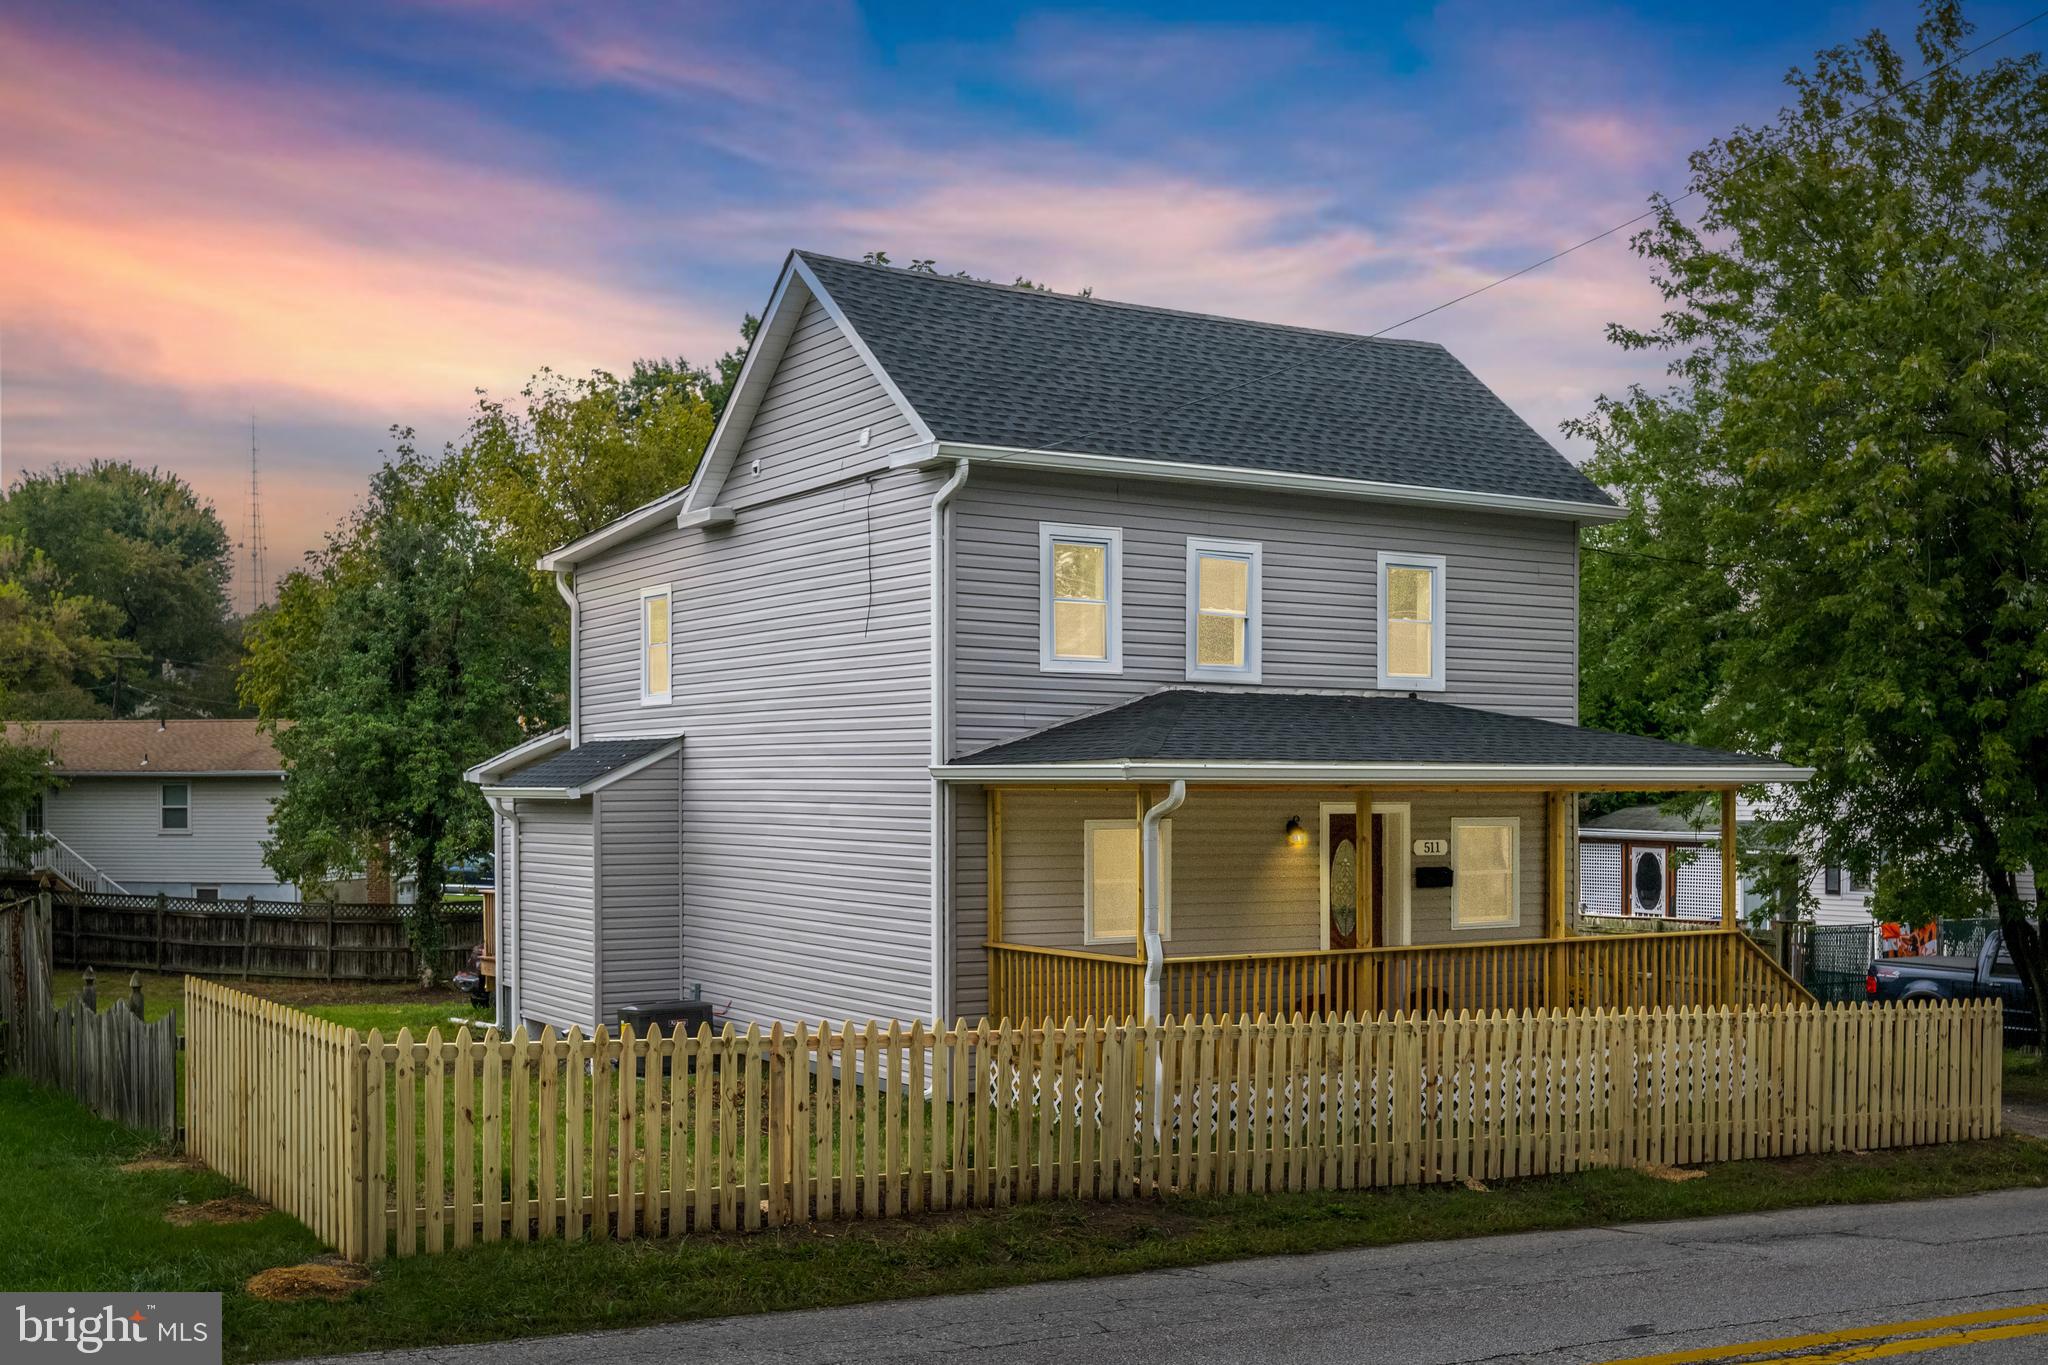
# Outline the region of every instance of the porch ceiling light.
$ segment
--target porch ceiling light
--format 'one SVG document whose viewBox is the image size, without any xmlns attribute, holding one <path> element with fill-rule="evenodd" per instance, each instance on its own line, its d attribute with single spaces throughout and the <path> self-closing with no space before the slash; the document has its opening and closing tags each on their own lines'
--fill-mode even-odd
<svg viewBox="0 0 2048 1365">
<path fill-rule="evenodd" d="M 1297 817 L 1290 817 L 1285 826 L 1285 838 L 1289 847 L 1295 849 L 1305 849 L 1310 841 L 1308 832 Z"/>
</svg>

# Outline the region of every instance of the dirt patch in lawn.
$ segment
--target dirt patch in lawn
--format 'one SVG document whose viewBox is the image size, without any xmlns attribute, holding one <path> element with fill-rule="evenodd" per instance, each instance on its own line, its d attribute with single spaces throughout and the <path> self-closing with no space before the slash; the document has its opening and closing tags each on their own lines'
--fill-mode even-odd
<svg viewBox="0 0 2048 1365">
<path fill-rule="evenodd" d="M 270 1205 L 246 1196 L 230 1196 L 195 1204 L 175 1204 L 165 1212 L 165 1221 L 175 1226 L 190 1226 L 206 1224 L 230 1224 L 256 1221 L 274 1212 Z"/>
<path fill-rule="evenodd" d="M 203 1162 L 191 1157 L 155 1155 L 142 1157 L 121 1165 L 118 1169 L 124 1173 L 202 1172 L 208 1169 Z"/>
<path fill-rule="evenodd" d="M 265 1270 L 251 1277 L 245 1284 L 246 1291 L 254 1298 L 272 1302 L 287 1302 L 311 1300 L 340 1301 L 369 1286 L 371 1277 L 361 1266 L 335 1258 L 324 1258 L 317 1261 Z"/>
</svg>

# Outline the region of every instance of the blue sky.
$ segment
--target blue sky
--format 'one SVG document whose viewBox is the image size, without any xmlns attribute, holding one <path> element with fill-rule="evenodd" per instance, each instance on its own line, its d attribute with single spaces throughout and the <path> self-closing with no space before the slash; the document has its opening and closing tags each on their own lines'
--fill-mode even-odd
<svg viewBox="0 0 2048 1365">
<path fill-rule="evenodd" d="M 643 354 L 713 358 L 762 299 L 787 248 L 938 258 L 940 266 L 1125 299 L 1369 332 L 1639 212 L 1650 190 L 1683 186 L 1686 153 L 1717 133 L 1777 111 L 1785 69 L 1876 25 L 1907 39 L 1910 4 L 1635 6 L 1452 3 L 1366 6 L 552 5 L 480 0 L 342 5 L 4 3 L 0 24 L 0 441 L 6 472 L 109 454 L 178 469 L 240 529 L 251 412 L 263 430 L 270 565 L 285 568 L 347 510 L 396 422 L 435 444 L 458 435 L 478 387 L 506 395 L 535 369 L 623 368 Z M 1656 367 L 1606 344 L 1603 324 L 1655 315 L 1647 274 L 1620 237 L 1404 331 L 1445 342 L 1543 432 Z M 1984 35 L 2023 17 L 2017 6 L 1974 6 Z M 1983 58 L 2039 44 L 2034 30 Z"/>
</svg>

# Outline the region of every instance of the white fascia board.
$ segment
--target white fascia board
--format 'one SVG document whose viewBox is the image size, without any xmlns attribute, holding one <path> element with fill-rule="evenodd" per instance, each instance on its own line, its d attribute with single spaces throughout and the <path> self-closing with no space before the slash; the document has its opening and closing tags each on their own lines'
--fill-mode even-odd
<svg viewBox="0 0 2048 1365">
<path fill-rule="evenodd" d="M 730 506 L 716 505 L 692 511 L 684 511 L 678 514 L 676 524 L 679 529 L 688 529 L 694 527 L 718 527 L 731 524 L 736 519 L 736 509 Z"/>
<path fill-rule="evenodd" d="M 1602 827 L 1596 828 L 1580 826 L 1580 842 L 1611 842 L 1716 843 L 1719 838 L 1718 830 L 1673 831 L 1637 830 Z"/>
<path fill-rule="evenodd" d="M 1666 768 L 1590 765 L 1523 766 L 1468 764 L 1217 762 L 1146 760 L 1029 764 L 975 764 L 970 760 L 932 768 L 934 775 L 948 780 L 981 783 L 1130 782 L 1170 781 L 1402 786 L 1550 784 L 1628 784 L 1649 791 L 1808 780 L 1815 770 L 1774 765 Z"/>
<path fill-rule="evenodd" d="M 667 518 L 685 497 L 688 489 L 677 489 L 663 495 L 589 534 L 544 555 L 535 564 L 541 572 L 552 572 L 570 568 L 593 557 L 608 547 L 638 535 Z"/>
<path fill-rule="evenodd" d="M 536 736 L 479 763 L 464 771 L 464 779 L 472 783 L 485 784 L 500 772 L 569 745 L 569 735 L 565 726 Z"/>
<path fill-rule="evenodd" d="M 1628 509 L 1608 504 L 1416 486 L 1325 476 L 1116 456 L 941 442 L 929 458 L 1056 472 L 1215 485 L 1348 498 L 1398 504 L 1499 512 L 1582 521 L 1612 521 L 1628 516 Z"/>
<path fill-rule="evenodd" d="M 578 800 L 583 793 L 577 788 L 555 788 L 482 785 L 479 790 L 484 796 L 520 800 Z"/>
</svg>

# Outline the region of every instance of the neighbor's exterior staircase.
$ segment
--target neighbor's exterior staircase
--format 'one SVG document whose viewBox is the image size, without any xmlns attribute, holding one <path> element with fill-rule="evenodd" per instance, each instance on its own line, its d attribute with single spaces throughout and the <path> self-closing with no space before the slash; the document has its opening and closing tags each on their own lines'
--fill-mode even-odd
<svg viewBox="0 0 2048 1365">
<path fill-rule="evenodd" d="M 108 876 L 82 855 L 54 835 L 44 832 L 41 836 L 44 842 L 31 857 L 31 871 L 60 881 L 72 890 L 89 893 L 109 892 L 127 895 L 127 888 Z"/>
</svg>

